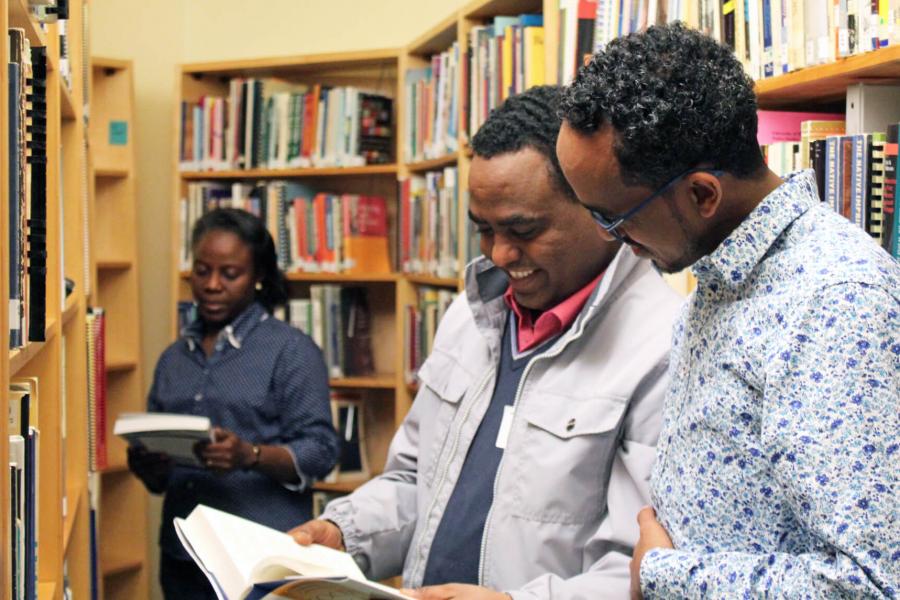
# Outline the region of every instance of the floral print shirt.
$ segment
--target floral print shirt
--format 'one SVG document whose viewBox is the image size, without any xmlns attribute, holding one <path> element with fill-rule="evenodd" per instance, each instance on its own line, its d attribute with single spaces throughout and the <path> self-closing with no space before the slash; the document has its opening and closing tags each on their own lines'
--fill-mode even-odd
<svg viewBox="0 0 900 600">
<path fill-rule="evenodd" d="M 675 548 L 648 551 L 641 565 L 641 587 L 646 598 L 759 598 L 898 597 L 900 588 L 900 266 L 861 230 L 819 202 L 810 170 L 789 175 L 716 250 L 693 265 L 699 282 L 674 330 L 669 389 L 651 487 L 658 518 L 671 537 Z"/>
</svg>

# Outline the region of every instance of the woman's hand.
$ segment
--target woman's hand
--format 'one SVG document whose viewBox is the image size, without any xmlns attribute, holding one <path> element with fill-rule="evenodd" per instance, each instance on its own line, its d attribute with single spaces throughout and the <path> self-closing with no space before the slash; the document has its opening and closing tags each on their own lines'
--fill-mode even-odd
<svg viewBox="0 0 900 600">
<path fill-rule="evenodd" d="M 133 473 L 142 480 L 147 489 L 151 492 L 157 494 L 164 492 L 167 486 L 169 477 L 174 463 L 167 454 L 150 452 L 145 447 L 133 447 L 129 446 L 127 452 L 128 466 Z"/>
<path fill-rule="evenodd" d="M 229 430 L 215 426 L 212 431 L 213 441 L 200 448 L 200 457 L 207 468 L 222 473 L 245 468 L 251 465 L 256 461 L 253 451 L 253 445 L 245 441 Z"/>
</svg>

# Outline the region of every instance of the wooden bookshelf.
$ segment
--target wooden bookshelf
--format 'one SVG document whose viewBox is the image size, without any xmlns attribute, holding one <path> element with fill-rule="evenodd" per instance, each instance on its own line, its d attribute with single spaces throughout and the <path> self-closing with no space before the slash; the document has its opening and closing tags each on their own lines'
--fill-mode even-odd
<svg viewBox="0 0 900 600">
<path fill-rule="evenodd" d="M 86 379 L 84 332 L 85 278 L 83 225 L 84 175 L 82 159 L 86 132 L 81 118 L 85 83 L 82 77 L 82 0 L 69 1 L 68 41 L 72 86 L 64 85 L 60 68 L 60 28 L 56 23 L 42 26 L 32 17 L 28 0 L 1 0 L 0 20 L 5 28 L 23 28 L 32 47 L 46 46 L 48 69 L 46 81 L 47 221 L 46 250 L 47 256 L 45 334 L 43 342 L 27 342 L 23 347 L 4 352 L 0 365 L 0 389 L 8 391 L 11 380 L 21 377 L 36 378 L 38 383 L 33 402 L 40 406 L 38 425 L 40 432 L 38 474 L 40 484 L 37 497 L 40 516 L 38 534 L 37 597 L 49 600 L 59 598 L 66 588 L 63 575 L 65 564 L 70 572 L 69 591 L 76 597 L 91 596 L 88 504 L 83 499 L 87 485 L 87 436 L 85 427 Z M 0 196 L 4 208 L 10 206 L 9 187 L 9 92 L 6 86 L 0 92 L 0 129 L 4 143 L 0 145 Z M 8 597 L 11 584 L 10 562 L 4 559 L 0 568 L 0 596 Z M 0 555 L 8 557 L 11 531 L 6 518 L 0 521 Z M 9 246 L 9 210 L 0 211 L 0 230 L 6 258 Z M 0 260 L 0 293 L 9 298 L 10 264 Z M 0 511 L 9 515 L 10 492 L 8 477 L 0 482 Z M 0 455 L 9 456 L 8 421 L 0 421 Z M 0 322 L 3 344 L 9 348 L 9 311 L 1 311 Z M 63 298 L 62 275 L 75 282 L 74 292 Z M 0 393 L 0 412 L 7 413 L 8 393 Z M 3 44 L 0 54 L 9 63 L 8 44 Z"/>
<path fill-rule="evenodd" d="M 140 333 L 140 305 L 137 251 L 137 208 L 134 139 L 135 132 L 133 67 L 130 61 L 91 57 L 91 115 L 90 130 L 92 175 L 92 277 L 96 283 L 90 303 L 106 310 L 106 367 L 107 389 L 106 408 L 108 467 L 100 473 L 99 539 L 103 597 L 107 599 L 145 597 L 149 595 L 149 572 L 147 560 L 147 493 L 139 480 L 128 473 L 123 443 L 111 434 L 117 414 L 144 410 Z"/>
<path fill-rule="evenodd" d="M 817 105 L 836 101 L 842 104 L 845 96 L 847 87 L 855 83 L 897 82 L 900 78 L 900 46 L 889 46 L 881 49 L 841 59 L 833 63 L 814 66 L 771 78 L 759 80 L 755 86 L 759 103 L 762 108 L 774 108 Z"/>
</svg>

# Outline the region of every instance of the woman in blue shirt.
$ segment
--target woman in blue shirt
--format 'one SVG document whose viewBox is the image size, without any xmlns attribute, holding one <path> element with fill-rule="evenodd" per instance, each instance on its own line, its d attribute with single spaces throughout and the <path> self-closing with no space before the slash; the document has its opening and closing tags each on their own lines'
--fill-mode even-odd
<svg viewBox="0 0 900 600">
<path fill-rule="evenodd" d="M 216 209 L 199 218 L 192 232 L 194 258 L 190 282 L 199 317 L 181 332 L 181 338 L 167 348 L 158 360 L 148 401 L 148 411 L 208 416 L 214 426 L 213 441 L 198 451 L 206 469 L 176 466 L 168 456 L 129 448 L 129 466 L 152 493 L 165 493 L 160 539 L 161 552 L 160 579 L 166 599 L 216 598 L 213 589 L 182 547 L 172 526 L 173 517 L 184 517 L 200 502 L 283 531 L 311 517 L 311 483 L 329 473 L 338 455 L 338 440 L 331 421 L 327 370 L 318 347 L 300 331 L 271 316 L 272 308 L 288 300 L 284 275 L 278 270 L 274 242 L 262 222 L 248 212 L 234 209 Z"/>
</svg>

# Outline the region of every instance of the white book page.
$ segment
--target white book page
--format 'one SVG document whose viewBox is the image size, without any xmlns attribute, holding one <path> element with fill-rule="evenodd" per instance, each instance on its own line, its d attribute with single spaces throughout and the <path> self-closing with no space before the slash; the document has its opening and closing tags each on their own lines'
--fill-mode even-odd
<svg viewBox="0 0 900 600">
<path fill-rule="evenodd" d="M 287 534 L 205 506 L 198 506 L 196 510 L 201 511 L 205 519 L 215 531 L 216 536 L 224 549 L 237 565 L 245 581 L 265 581 L 257 576 L 257 570 L 264 572 L 272 564 L 280 564 L 286 567 L 270 579 L 285 577 L 288 568 L 298 575 L 335 575 L 366 580 L 351 555 L 319 545 L 300 546 Z"/>
</svg>

